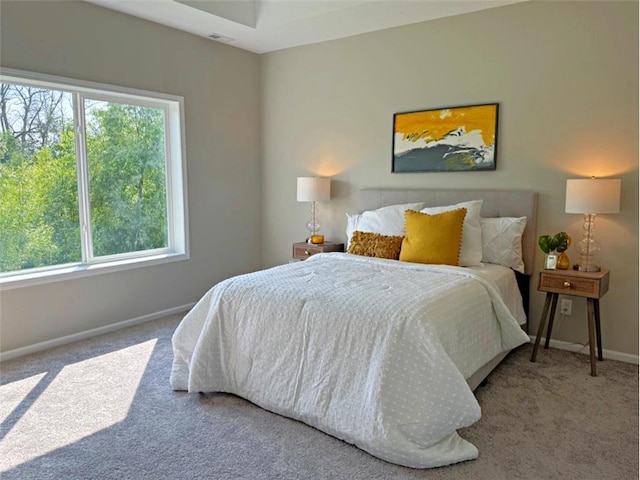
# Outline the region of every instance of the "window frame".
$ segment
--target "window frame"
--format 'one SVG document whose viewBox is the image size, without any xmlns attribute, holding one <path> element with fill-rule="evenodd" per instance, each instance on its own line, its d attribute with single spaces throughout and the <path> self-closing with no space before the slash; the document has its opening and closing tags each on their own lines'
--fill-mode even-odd
<svg viewBox="0 0 640 480">
<path fill-rule="evenodd" d="M 0 82 L 54 89 L 72 94 L 75 126 L 76 166 L 82 260 L 78 262 L 34 268 L 10 272 L 0 272 L 0 290 L 29 286 L 165 263 L 189 259 L 188 219 L 184 100 L 182 96 L 93 82 L 2 67 L 0 71 Z M 87 164 L 85 138 L 84 101 L 88 99 L 164 109 L 165 139 L 167 247 L 98 257 L 93 256 L 89 207 Z"/>
</svg>

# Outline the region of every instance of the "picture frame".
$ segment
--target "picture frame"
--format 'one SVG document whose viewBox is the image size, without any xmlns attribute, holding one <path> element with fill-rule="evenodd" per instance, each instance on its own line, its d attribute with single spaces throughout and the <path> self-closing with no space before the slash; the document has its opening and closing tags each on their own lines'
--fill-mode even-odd
<svg viewBox="0 0 640 480">
<path fill-rule="evenodd" d="M 392 173 L 437 172 L 494 171 L 496 167 L 499 103 L 494 103 L 440 108 L 408 112 L 395 113 L 393 117 Z"/>
</svg>

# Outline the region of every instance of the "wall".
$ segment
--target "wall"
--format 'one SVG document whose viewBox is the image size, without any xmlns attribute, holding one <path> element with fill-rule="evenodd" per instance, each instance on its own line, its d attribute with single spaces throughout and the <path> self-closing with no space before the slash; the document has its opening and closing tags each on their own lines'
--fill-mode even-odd
<svg viewBox="0 0 640 480">
<path fill-rule="evenodd" d="M 259 59 L 257 55 L 83 2 L 15 2 L 2 0 L 0 59 L 1 66 L 185 96 L 187 167 L 191 258 L 185 261 L 0 292 L 1 352 L 6 351 L 196 302 L 213 283 L 235 274 L 253 270 L 260 266 L 260 200 Z"/>
<path fill-rule="evenodd" d="M 305 238 L 308 205 L 296 203 L 296 177 L 312 174 L 333 176 L 333 200 L 318 210 L 328 239 L 344 240 L 345 212 L 357 211 L 357 190 L 363 187 L 463 188 L 467 187 L 532 189 L 539 192 L 538 234 L 552 234 L 564 229 L 577 240 L 582 236 L 582 216 L 564 213 L 565 179 L 594 176 L 622 178 L 622 212 L 618 215 L 604 215 L 597 218 L 597 237 L 604 245 L 598 261 L 612 270 L 610 291 L 601 302 L 604 348 L 637 356 L 638 350 L 638 2 L 539 2 L 533 1 L 262 55 L 262 162 L 263 266 L 285 263 L 291 254 L 291 243 Z M 497 165 L 496 172 L 419 174 L 391 174 L 391 137 L 393 112 L 489 102 L 500 102 Z M 553 337 L 568 342 L 587 343 L 584 301 L 574 298 L 573 315 L 555 322 Z M 536 292 L 537 272 L 532 278 L 532 306 L 529 332 L 535 334 L 545 294 Z M 538 250 L 536 262 L 541 268 L 544 256 Z M 574 249 L 569 250 L 572 261 L 579 259 Z"/>
</svg>

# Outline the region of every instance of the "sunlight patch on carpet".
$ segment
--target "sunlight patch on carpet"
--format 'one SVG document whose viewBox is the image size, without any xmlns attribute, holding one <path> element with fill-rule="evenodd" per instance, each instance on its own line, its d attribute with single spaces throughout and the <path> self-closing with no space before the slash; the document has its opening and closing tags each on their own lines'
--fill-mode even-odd
<svg viewBox="0 0 640 480">
<path fill-rule="evenodd" d="M 86 437 L 117 424 L 125 419 L 131 407 L 141 380 L 158 339 L 154 339 L 130 347 L 65 366 L 16 423 L 0 443 L 0 455 L 3 459 L 1 471 L 5 471 L 40 456 L 75 443 Z M 21 399 L 14 394 L 5 407 L 5 396 L 2 394 L 2 414 L 9 415 L 29 393 L 46 373 L 20 381 L 26 383 L 18 389 L 25 394 Z M 11 383 L 11 389 L 17 384 Z"/>
<path fill-rule="evenodd" d="M 13 382 L 6 387 L 0 386 L 0 423 L 4 423 L 10 415 L 39 383 L 46 374 L 47 372 L 46 372 Z"/>
</svg>

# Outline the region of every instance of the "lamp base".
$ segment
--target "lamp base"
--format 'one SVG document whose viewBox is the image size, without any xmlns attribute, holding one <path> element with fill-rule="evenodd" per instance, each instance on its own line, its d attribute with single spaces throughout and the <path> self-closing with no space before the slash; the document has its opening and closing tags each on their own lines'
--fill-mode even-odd
<svg viewBox="0 0 640 480">
<path fill-rule="evenodd" d="M 574 264 L 573 269 L 578 271 L 585 272 L 597 272 L 601 271 L 601 267 L 597 265 L 591 265 L 583 266 L 579 264 Z"/>
</svg>

